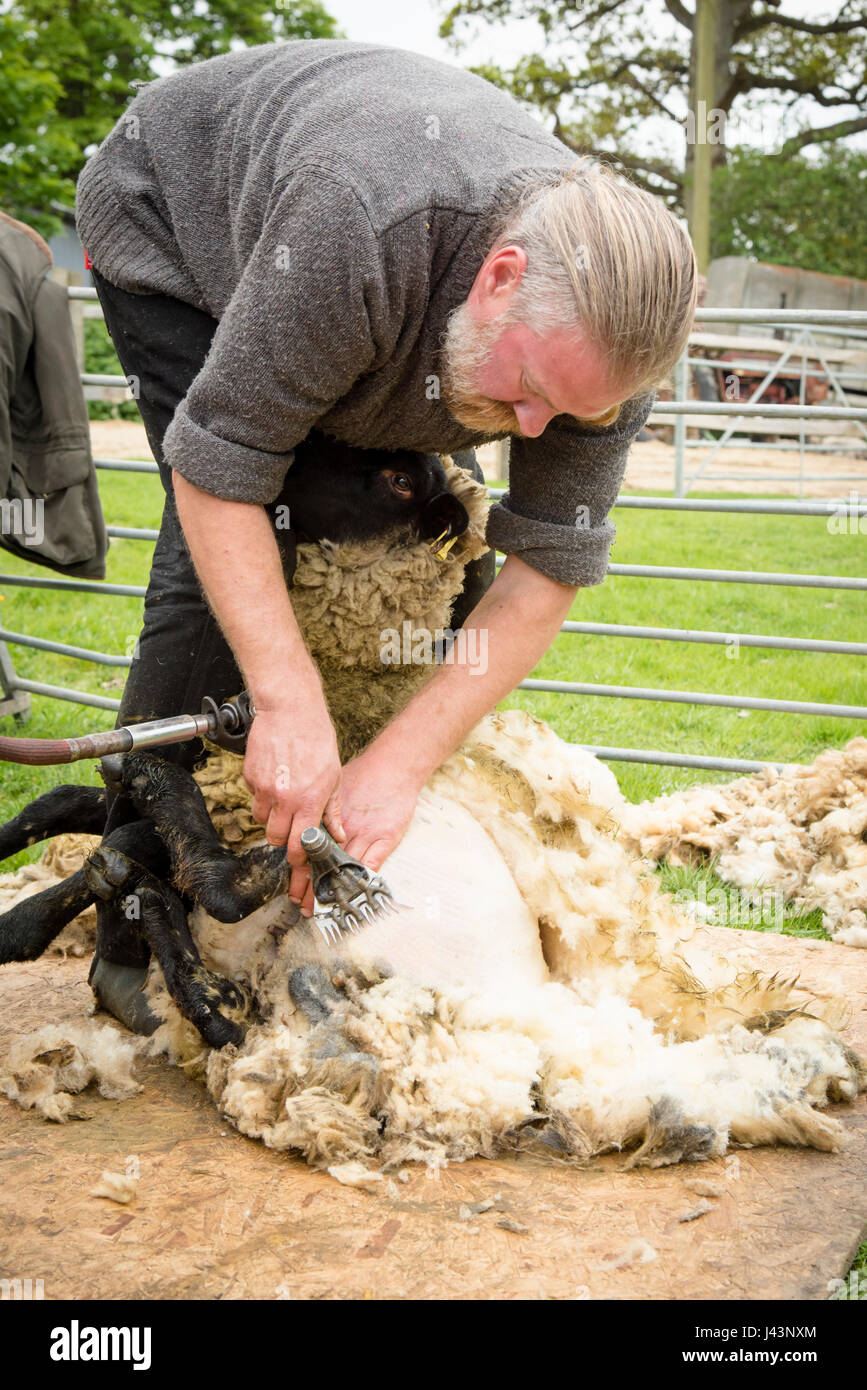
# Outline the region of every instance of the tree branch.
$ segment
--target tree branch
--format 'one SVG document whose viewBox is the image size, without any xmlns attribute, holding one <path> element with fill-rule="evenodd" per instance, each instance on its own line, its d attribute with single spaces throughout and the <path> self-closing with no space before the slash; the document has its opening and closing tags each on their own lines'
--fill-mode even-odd
<svg viewBox="0 0 867 1390">
<path fill-rule="evenodd" d="M 826 142 L 842 138 L 867 129 L 867 116 L 854 118 L 824 127 L 817 127 L 805 130 L 785 142 L 780 151 L 781 156 L 793 155 L 809 144 Z"/>
<path fill-rule="evenodd" d="M 573 35 L 612 13 L 622 6 L 625 0 L 609 0 L 609 3 L 601 3 L 593 13 L 583 13 L 572 22 L 563 16 L 561 21 L 566 31 Z"/>
<path fill-rule="evenodd" d="M 677 120 L 675 114 L 638 79 L 627 65 L 626 72 L 626 80 L 650 102 L 669 119 L 673 120 Z"/>
<path fill-rule="evenodd" d="M 774 25 L 799 32 L 820 35 L 844 34 L 865 26 L 865 17 L 842 21 L 834 21 L 823 24 L 798 19 L 794 17 L 765 11 L 760 14 L 748 17 L 737 27 L 737 38 L 769 26 Z"/>
<path fill-rule="evenodd" d="M 732 75 L 732 82 L 738 82 L 740 92 L 747 92 L 754 89 L 777 90 L 804 96 L 811 96 L 822 106 L 856 105 L 861 104 L 861 92 L 863 84 L 858 82 L 853 92 L 844 91 L 844 95 L 833 97 L 827 94 L 820 85 L 807 79 L 766 77 L 739 66 Z"/>
<path fill-rule="evenodd" d="M 665 6 L 669 13 L 681 24 L 689 30 L 692 31 L 694 19 L 694 14 L 686 9 L 680 0 L 664 0 Z"/>
</svg>

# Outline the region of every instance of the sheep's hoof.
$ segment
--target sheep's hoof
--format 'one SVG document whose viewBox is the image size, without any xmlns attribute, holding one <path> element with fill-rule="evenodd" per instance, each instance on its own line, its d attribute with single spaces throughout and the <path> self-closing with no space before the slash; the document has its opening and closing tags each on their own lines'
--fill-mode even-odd
<svg viewBox="0 0 867 1390">
<path fill-rule="evenodd" d="M 125 789 L 123 782 L 123 754 L 109 754 L 103 756 L 100 761 L 100 776 L 108 789 L 118 795 L 122 795 Z"/>
<path fill-rule="evenodd" d="M 230 1043 L 240 1044 L 252 1020 L 253 1002 L 251 995 L 244 987 L 207 969 L 204 965 L 199 964 L 193 967 L 186 992 L 188 1009 L 181 1009 L 194 1024 L 209 1047 L 219 1049 Z"/>
<path fill-rule="evenodd" d="M 97 847 L 83 865 L 86 881 L 92 893 L 103 901 L 107 901 L 113 898 L 136 877 L 142 873 L 142 866 L 120 851 L 104 844 Z"/>
</svg>

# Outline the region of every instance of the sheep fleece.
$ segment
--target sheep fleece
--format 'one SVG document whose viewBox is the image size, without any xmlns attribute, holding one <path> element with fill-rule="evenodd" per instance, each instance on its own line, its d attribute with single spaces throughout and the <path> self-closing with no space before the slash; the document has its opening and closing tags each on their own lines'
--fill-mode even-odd
<svg viewBox="0 0 867 1390">
<path fill-rule="evenodd" d="M 709 948 L 706 931 L 684 915 L 617 838 L 623 802 L 609 769 L 532 718 L 514 711 L 488 717 L 432 778 L 406 839 L 384 867 L 400 898 L 416 883 L 413 911 L 331 953 L 285 899 L 271 903 L 237 926 L 223 926 L 197 911 L 191 924 L 206 963 L 251 987 L 261 1015 L 241 1046 L 207 1052 L 195 1030 L 179 1016 L 153 964 L 149 988 L 152 1005 L 164 1021 L 149 1045 L 203 1080 L 223 1116 L 241 1131 L 275 1149 L 300 1152 L 309 1163 L 364 1182 L 414 1160 L 432 1165 L 524 1148 L 581 1161 L 613 1149 L 630 1149 L 629 1163 L 654 1166 L 722 1154 L 729 1144 L 786 1143 L 836 1151 L 845 1140 L 841 1121 L 822 1113 L 829 1100 L 853 1100 L 865 1083 L 862 1062 L 834 1032 L 846 1016 L 838 1001 L 809 1002 L 790 982 L 764 976 L 730 954 L 723 960 Z M 288 998 L 287 979 L 304 966 L 323 967 L 334 1000 L 314 1022 Z"/>
</svg>

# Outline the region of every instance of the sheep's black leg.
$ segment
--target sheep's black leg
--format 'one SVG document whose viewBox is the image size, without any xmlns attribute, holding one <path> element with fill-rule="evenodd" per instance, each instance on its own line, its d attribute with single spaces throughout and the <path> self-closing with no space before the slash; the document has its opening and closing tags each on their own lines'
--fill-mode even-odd
<svg viewBox="0 0 867 1390">
<path fill-rule="evenodd" d="M 93 903 L 96 897 L 84 867 L 65 880 L 23 900 L 0 916 L 0 964 L 37 959 L 66 925 Z M 118 828 L 104 843 L 136 858 L 156 873 L 167 873 L 169 866 L 168 854 L 152 826 L 146 821 L 141 820 Z"/>
<path fill-rule="evenodd" d="M 239 856 L 222 846 L 209 816 L 202 793 L 188 771 L 146 753 L 130 753 L 121 760 L 120 777 L 124 792 L 142 815 L 151 819 L 171 853 L 174 883 L 180 892 L 199 904 L 217 921 L 237 922 L 288 889 L 290 870 L 283 849 L 263 845 Z"/>
<path fill-rule="evenodd" d="M 47 838 L 69 832 L 103 834 L 106 820 L 106 795 L 103 788 L 63 784 L 57 787 L 33 801 L 11 820 L 0 827 L 0 861 Z"/>
<path fill-rule="evenodd" d="M 0 916 L 0 964 L 37 959 L 67 924 L 93 903 L 93 895 L 86 881 L 83 870 L 79 870 L 67 879 L 25 899 Z"/>
<path fill-rule="evenodd" d="M 94 893 L 103 898 L 121 895 L 134 911 L 138 926 L 161 966 L 169 992 L 181 1012 L 198 1030 L 209 1047 L 217 1048 L 242 1040 L 251 1016 L 252 1001 L 244 988 L 208 970 L 203 963 L 190 933 L 185 906 L 178 895 L 166 884 L 106 841 L 90 857 L 84 871 Z"/>
</svg>

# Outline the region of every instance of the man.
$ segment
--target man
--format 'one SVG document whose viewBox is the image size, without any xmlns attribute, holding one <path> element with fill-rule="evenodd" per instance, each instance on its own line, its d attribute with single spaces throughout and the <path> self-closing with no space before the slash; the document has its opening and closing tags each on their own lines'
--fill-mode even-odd
<svg viewBox="0 0 867 1390">
<path fill-rule="evenodd" d="M 294 865 L 289 894 L 309 910 L 312 898 L 299 834 L 322 819 L 350 852 L 376 869 L 402 838 L 425 780 L 480 719 L 533 668 L 556 634 L 579 586 L 602 582 L 614 530 L 605 518 L 616 497 L 628 447 L 651 407 L 649 389 L 679 357 L 693 316 L 695 267 L 690 242 L 658 202 L 570 152 L 508 97 L 469 73 L 408 52 L 339 41 L 306 41 L 248 49 L 186 68 L 145 88 L 84 170 L 78 187 L 78 224 L 121 361 L 139 385 L 140 407 L 170 494 L 146 604 L 145 623 L 120 720 L 166 715 L 248 686 L 257 712 L 244 761 L 255 815 Z M 296 626 L 267 512 L 292 464 L 292 451 L 315 428 L 353 446 L 455 453 L 492 438 L 511 437 L 510 496 L 492 509 L 487 539 L 508 556 L 500 574 L 466 620 L 488 632 L 489 670 L 482 676 L 457 663 L 442 667 L 362 754 L 342 769 L 320 682 Z M 133 935 L 103 913 L 97 955 L 116 966 L 142 964 Z M 212 614 L 201 601 L 189 556 Z"/>
</svg>

